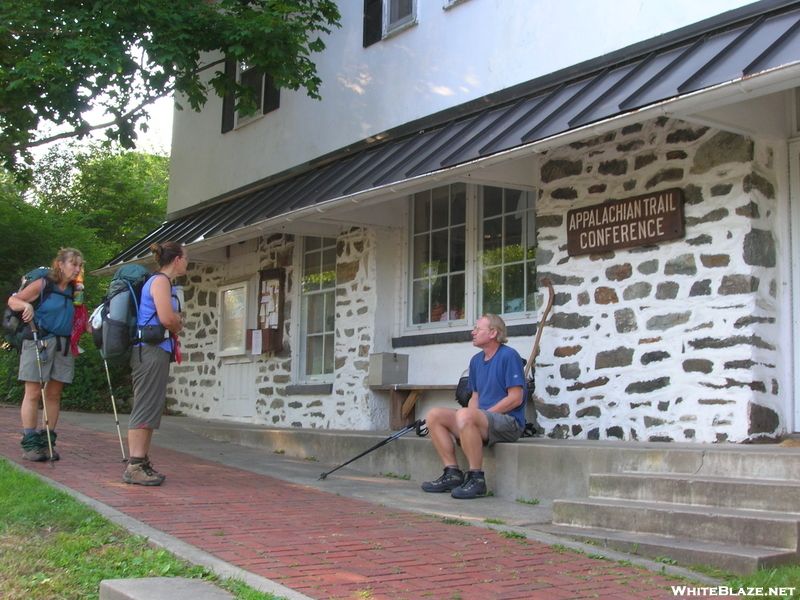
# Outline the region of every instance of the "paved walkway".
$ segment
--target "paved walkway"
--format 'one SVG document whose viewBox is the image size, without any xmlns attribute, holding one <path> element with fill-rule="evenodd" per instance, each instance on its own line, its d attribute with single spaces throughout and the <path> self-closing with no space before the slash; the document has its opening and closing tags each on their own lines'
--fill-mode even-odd
<svg viewBox="0 0 800 600">
<path fill-rule="evenodd" d="M 487 516 L 504 513 L 504 503 L 495 497 L 462 502 L 418 491 L 418 483 L 370 478 L 342 468 L 340 482 L 317 484 L 315 476 L 330 466 L 308 460 L 282 458 L 256 450 L 217 443 L 182 431 L 175 418 L 155 434 L 151 454 L 156 469 L 168 476 L 164 485 L 150 488 L 123 484 L 120 447 L 112 417 L 63 413 L 58 428 L 58 449 L 63 459 L 55 464 L 21 461 L 18 407 L 0 405 L 0 455 L 215 557 L 316 600 L 474 600 L 535 600 L 595 598 L 621 600 L 675 597 L 669 587 L 681 581 L 642 568 L 593 557 L 505 533 L 503 524 L 474 527 L 460 517 L 462 510 L 477 511 Z M 401 489 L 423 501 L 437 501 L 440 507 L 426 514 L 347 497 L 344 490 L 366 483 L 379 490 Z M 270 477 L 258 471 L 291 470 L 303 484 Z M 284 460 L 281 466 L 269 467 L 267 462 Z M 122 416 L 124 436 L 128 416 Z"/>
</svg>

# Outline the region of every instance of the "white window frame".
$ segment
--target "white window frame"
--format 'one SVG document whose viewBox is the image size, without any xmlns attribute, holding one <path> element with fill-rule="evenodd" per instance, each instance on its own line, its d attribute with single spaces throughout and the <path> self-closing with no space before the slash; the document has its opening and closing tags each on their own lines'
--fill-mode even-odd
<svg viewBox="0 0 800 600">
<path fill-rule="evenodd" d="M 482 267 L 480 263 L 480 244 L 484 220 L 481 208 L 483 188 L 494 187 L 521 191 L 534 204 L 530 210 L 535 220 L 535 190 L 529 187 L 510 184 L 491 183 L 481 184 L 470 182 L 467 186 L 466 227 L 465 235 L 466 269 L 465 285 L 466 291 L 464 319 L 413 324 L 414 294 L 414 195 L 408 196 L 408 233 L 405 240 L 406 246 L 406 265 L 404 281 L 404 313 L 402 330 L 405 334 L 434 333 L 438 331 L 468 330 L 483 313 L 482 306 Z M 536 314 L 535 306 L 523 311 L 500 314 L 507 323 L 534 318 Z M 450 185 L 454 182 L 434 186 L 437 188 Z M 535 226 L 532 232 L 528 231 L 526 235 L 535 235 Z"/>
<path fill-rule="evenodd" d="M 307 374 L 307 353 L 308 347 L 307 342 L 308 338 L 307 331 L 308 324 L 307 320 L 308 314 L 306 305 L 308 297 L 326 294 L 332 294 L 334 317 L 333 336 L 334 352 L 336 341 L 335 310 L 337 298 L 337 286 L 335 282 L 333 287 L 325 288 L 307 293 L 303 289 L 303 279 L 305 267 L 305 260 L 308 253 L 307 248 L 307 242 L 308 238 L 329 239 L 334 241 L 333 247 L 335 252 L 336 238 L 323 236 L 304 236 L 299 245 L 299 259 L 297 263 L 299 267 L 298 303 L 299 309 L 299 324 L 298 328 L 299 340 L 296 380 L 301 383 L 332 383 L 335 378 L 335 354 L 330 373 Z M 324 332 L 323 335 L 329 335 L 330 332 Z M 331 245 L 326 247 L 330 249 Z"/>
<path fill-rule="evenodd" d="M 246 355 L 246 341 L 247 331 L 250 326 L 251 309 L 250 292 L 250 281 L 247 280 L 218 287 L 219 322 L 218 345 L 218 353 L 219 357 L 234 356 Z M 228 333 L 227 329 L 228 325 L 224 298 L 226 294 L 235 290 L 239 290 L 240 294 L 243 298 L 243 306 L 242 325 L 238 343 L 231 346 L 225 347 L 224 341 Z"/>
<path fill-rule="evenodd" d="M 403 0 L 383 0 L 383 27 L 384 31 L 383 36 L 385 38 L 390 35 L 394 34 L 407 28 L 417 23 L 417 0 L 410 0 L 411 4 L 411 9 L 409 14 L 403 17 L 398 18 L 393 21 L 391 19 L 395 3 Z"/>
</svg>

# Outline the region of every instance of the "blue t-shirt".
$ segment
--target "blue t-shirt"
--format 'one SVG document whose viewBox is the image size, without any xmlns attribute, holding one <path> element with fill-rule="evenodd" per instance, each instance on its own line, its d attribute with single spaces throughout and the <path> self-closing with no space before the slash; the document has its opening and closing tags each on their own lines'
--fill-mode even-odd
<svg viewBox="0 0 800 600">
<path fill-rule="evenodd" d="M 157 312 L 154 299 L 151 292 L 151 286 L 156 277 L 164 274 L 156 273 L 147 280 L 142 289 L 141 300 L 139 309 L 137 326 L 141 327 L 147 325 L 161 325 Z M 171 334 L 162 342 L 157 345 L 168 352 L 172 352 L 173 348 L 173 340 Z M 174 287 L 171 286 L 171 290 L 173 310 L 178 311 L 177 302 L 174 291 Z M 136 346 L 144 345 L 140 343 Z"/>
<path fill-rule="evenodd" d="M 505 345 L 501 345 L 491 359 L 485 361 L 483 351 L 473 356 L 470 362 L 468 385 L 469 389 L 477 392 L 479 396 L 479 409 L 488 410 L 508 395 L 508 389 L 520 385 L 523 389 L 523 401 L 520 406 L 508 413 L 516 419 L 522 429 L 525 425 L 525 412 L 526 384 L 522 359 L 515 350 Z"/>
<path fill-rule="evenodd" d="M 60 290 L 53 281 L 43 281 L 43 285 L 50 286 L 49 295 L 34 312 L 34 319 L 41 332 L 39 336 L 43 339 L 55 336 L 67 337 L 71 336 L 74 315 L 73 288 L 71 282 L 64 291 Z M 45 291 L 41 290 L 40 297 Z"/>
</svg>

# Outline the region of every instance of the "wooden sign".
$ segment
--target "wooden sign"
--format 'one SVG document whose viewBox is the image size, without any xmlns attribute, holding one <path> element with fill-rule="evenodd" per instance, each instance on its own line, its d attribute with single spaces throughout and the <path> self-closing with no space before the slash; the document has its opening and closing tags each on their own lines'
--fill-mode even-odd
<svg viewBox="0 0 800 600">
<path fill-rule="evenodd" d="M 685 229 L 682 190 L 676 188 L 654 193 L 571 210 L 567 214 L 567 237 L 568 255 L 573 256 L 606 252 L 612 250 L 648 245 L 684 237 Z"/>
</svg>

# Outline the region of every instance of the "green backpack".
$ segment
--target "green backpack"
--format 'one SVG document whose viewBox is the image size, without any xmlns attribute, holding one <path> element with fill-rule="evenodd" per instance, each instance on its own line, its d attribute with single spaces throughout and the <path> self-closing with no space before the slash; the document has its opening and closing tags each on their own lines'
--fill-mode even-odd
<svg viewBox="0 0 800 600">
<path fill-rule="evenodd" d="M 2 325 L 4 339 L 9 349 L 20 350 L 24 339 L 34 339 L 29 325 L 22 320 L 22 311 L 12 311 L 7 305 L 3 314 Z M 45 284 L 42 288 L 39 298 L 32 303 L 35 310 L 46 300 L 53 291 L 54 285 L 52 281 L 46 277 L 50 272 L 49 268 L 39 267 L 23 275 L 17 294 L 27 287 L 38 279 L 46 278 Z"/>
</svg>

